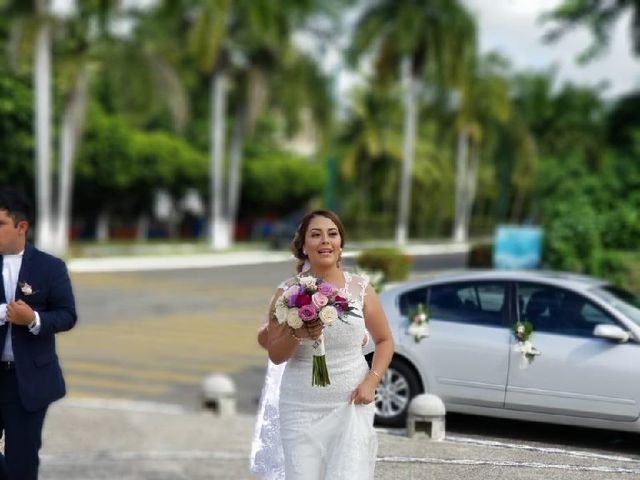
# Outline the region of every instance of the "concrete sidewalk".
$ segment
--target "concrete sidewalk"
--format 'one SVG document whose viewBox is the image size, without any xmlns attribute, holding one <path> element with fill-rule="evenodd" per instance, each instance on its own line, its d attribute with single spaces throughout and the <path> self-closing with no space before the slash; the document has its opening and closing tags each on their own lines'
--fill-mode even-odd
<svg viewBox="0 0 640 480">
<path fill-rule="evenodd" d="M 248 467 L 254 418 L 245 414 L 221 419 L 208 412 L 187 411 L 179 407 L 120 401 L 64 400 L 51 406 L 45 425 L 40 480 L 172 480 L 251 479 Z M 561 478 L 565 480 L 601 480 L 615 478 L 638 478 L 640 474 L 640 458 L 601 454 L 517 443 L 488 442 L 480 438 L 457 437 L 449 434 L 444 442 L 432 442 L 423 434 L 410 439 L 402 431 L 378 430 L 379 447 L 375 478 L 385 480 L 422 479 L 456 479 L 475 480 L 498 479 L 536 479 Z"/>
<path fill-rule="evenodd" d="M 278 262 L 293 261 L 293 255 L 287 251 L 259 250 L 231 250 L 222 252 L 173 254 L 169 253 L 148 255 L 121 255 L 87 258 L 73 258 L 67 261 L 69 271 L 78 273 L 95 272 L 144 271 L 192 268 L 207 268 L 225 266 L 262 264 Z M 408 245 L 401 249 L 409 255 L 437 255 L 461 253 L 466 253 L 469 249 L 469 243 L 433 243 Z M 355 258 L 365 246 L 352 245 L 343 255 L 347 258 Z"/>
</svg>

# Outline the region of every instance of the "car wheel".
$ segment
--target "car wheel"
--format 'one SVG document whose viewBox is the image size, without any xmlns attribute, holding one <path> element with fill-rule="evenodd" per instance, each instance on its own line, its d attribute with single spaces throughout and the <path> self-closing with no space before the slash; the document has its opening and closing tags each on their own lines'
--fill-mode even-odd
<svg viewBox="0 0 640 480">
<path fill-rule="evenodd" d="M 419 380 L 407 363 L 401 360 L 394 358 L 391 362 L 388 369 L 384 374 L 377 388 L 375 396 L 375 406 L 376 410 L 375 417 L 376 424 L 381 426 L 400 427 L 404 426 L 406 422 L 407 410 L 411 399 L 421 392 Z"/>
</svg>

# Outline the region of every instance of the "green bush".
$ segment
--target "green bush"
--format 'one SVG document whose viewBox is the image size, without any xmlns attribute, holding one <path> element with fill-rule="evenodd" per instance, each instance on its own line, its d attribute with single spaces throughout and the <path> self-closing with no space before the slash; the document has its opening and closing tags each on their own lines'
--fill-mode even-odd
<svg viewBox="0 0 640 480">
<path fill-rule="evenodd" d="M 380 271 L 384 274 L 383 282 L 402 281 L 407 279 L 411 268 L 412 260 L 410 256 L 395 248 L 370 248 L 372 249 L 363 250 L 357 259 L 357 264 L 359 268 L 372 272 Z"/>
<path fill-rule="evenodd" d="M 554 269 L 598 275 L 598 259 L 599 253 L 602 249 L 601 236 L 601 218 L 584 195 L 574 197 L 569 201 L 559 202 L 548 206 L 545 212 L 546 217 L 543 256 L 544 263 Z"/>
<path fill-rule="evenodd" d="M 624 262 L 624 275 L 616 278 L 614 280 L 619 286 L 637 294 L 640 294 L 640 255 L 635 252 L 626 252 L 621 254 L 621 258 Z"/>
<path fill-rule="evenodd" d="M 631 280 L 634 262 L 632 255 L 628 252 L 612 250 L 599 250 L 594 255 L 594 270 L 589 273 L 597 277 L 604 278 L 623 288 L 628 289 L 636 288 L 638 286 L 636 282 Z M 638 267 L 640 264 L 636 261 L 634 266 Z"/>
</svg>

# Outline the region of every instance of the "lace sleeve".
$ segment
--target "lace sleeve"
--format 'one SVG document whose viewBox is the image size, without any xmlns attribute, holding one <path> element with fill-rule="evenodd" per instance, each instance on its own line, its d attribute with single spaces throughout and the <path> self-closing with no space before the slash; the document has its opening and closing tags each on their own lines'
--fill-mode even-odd
<svg viewBox="0 0 640 480">
<path fill-rule="evenodd" d="M 364 309 L 364 304 L 367 291 L 367 288 L 370 282 L 369 279 L 368 275 L 361 273 L 356 276 L 358 285 L 360 289 L 360 302 Z"/>
</svg>

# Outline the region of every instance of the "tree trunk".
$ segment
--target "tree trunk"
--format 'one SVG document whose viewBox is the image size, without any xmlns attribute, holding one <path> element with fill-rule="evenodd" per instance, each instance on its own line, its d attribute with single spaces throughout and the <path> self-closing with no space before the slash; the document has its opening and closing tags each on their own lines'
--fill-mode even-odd
<svg viewBox="0 0 640 480">
<path fill-rule="evenodd" d="M 36 0 L 36 10 L 41 20 L 36 35 L 34 62 L 35 129 L 36 143 L 36 203 L 37 207 L 36 236 L 36 245 L 42 250 L 51 251 L 53 246 L 54 238 L 52 227 L 55 223 L 53 218 L 51 180 L 51 113 L 52 109 L 51 90 L 51 36 L 49 23 L 42 18 L 47 14 L 46 0 Z"/>
<path fill-rule="evenodd" d="M 63 256 L 67 253 L 69 240 L 69 228 L 71 224 L 73 184 L 73 166 L 83 130 L 84 119 L 87 107 L 89 74 L 87 65 L 83 65 L 79 73 L 64 112 L 62 122 L 60 144 L 60 158 L 59 187 L 58 220 L 55 231 L 56 235 L 55 248 L 56 254 Z"/>
<path fill-rule="evenodd" d="M 109 240 L 109 228 L 110 218 L 108 210 L 104 210 L 99 213 L 97 220 L 96 229 L 96 240 L 99 242 L 105 242 Z"/>
<path fill-rule="evenodd" d="M 222 71 L 218 71 L 211 78 L 211 116 L 210 147 L 211 155 L 210 159 L 211 167 L 210 191 L 211 197 L 210 228 L 210 247 L 216 250 L 228 248 L 227 220 L 224 216 L 223 196 L 223 157 L 224 147 L 225 125 L 226 75 Z"/>
<path fill-rule="evenodd" d="M 405 81 L 405 88 L 404 103 L 405 115 L 403 137 L 404 141 L 403 148 L 403 155 L 399 193 L 398 218 L 396 228 L 396 244 L 401 247 L 407 243 L 409 223 L 412 177 L 412 168 L 415 145 L 415 134 L 417 121 L 416 92 L 417 80 L 414 76 L 412 61 L 410 57 L 404 59 L 402 67 L 403 69 L 402 74 Z"/>
<path fill-rule="evenodd" d="M 480 156 L 480 146 L 478 142 L 473 142 L 472 140 L 469 155 L 468 171 L 466 180 L 463 219 L 463 226 L 464 242 L 468 239 L 469 235 L 471 219 L 477 186 L 477 180 L 479 168 Z"/>
<path fill-rule="evenodd" d="M 230 148 L 230 160 L 228 186 L 228 198 L 227 202 L 228 208 L 227 217 L 229 228 L 227 232 L 228 236 L 227 240 L 229 246 L 233 245 L 235 226 L 237 222 L 237 217 L 241 192 L 242 168 L 242 155 L 246 130 L 247 110 L 246 106 L 243 102 L 239 102 L 236 114 L 233 133 Z"/>
<path fill-rule="evenodd" d="M 136 240 L 140 242 L 145 242 L 148 238 L 149 227 L 150 221 L 149 216 L 145 213 L 141 213 L 137 218 L 136 227 Z"/>
<path fill-rule="evenodd" d="M 458 133 L 458 137 L 456 157 L 456 171 L 455 194 L 455 213 L 453 233 L 453 240 L 456 242 L 463 242 L 467 240 L 464 225 L 464 210 L 466 191 L 465 193 L 466 179 L 468 172 L 467 160 L 468 158 L 468 135 L 466 129 L 462 128 Z"/>
</svg>

